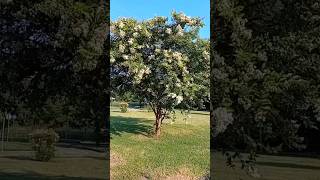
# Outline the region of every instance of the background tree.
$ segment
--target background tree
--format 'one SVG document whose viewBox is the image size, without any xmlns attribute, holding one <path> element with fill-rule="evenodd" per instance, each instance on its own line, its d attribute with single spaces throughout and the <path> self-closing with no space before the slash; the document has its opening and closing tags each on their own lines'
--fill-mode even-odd
<svg viewBox="0 0 320 180">
<path fill-rule="evenodd" d="M 319 43 L 319 24 L 316 20 L 319 15 L 318 1 L 310 1 L 306 3 L 298 1 L 284 1 L 278 0 L 265 2 L 233 0 L 217 2 L 217 10 L 222 30 L 214 48 L 214 61 L 212 66 L 213 88 L 211 88 L 212 93 L 213 109 L 222 108 L 226 109 L 225 113 L 232 113 L 233 123 L 229 125 L 225 132 L 219 135 L 216 140 L 220 147 L 247 150 L 252 149 L 264 152 L 291 151 L 299 151 L 306 147 L 310 146 L 311 139 L 308 132 L 312 132 L 315 136 L 319 130 L 319 67 Z"/>
<path fill-rule="evenodd" d="M 100 128 L 106 124 L 109 103 L 108 92 L 108 57 L 107 48 L 109 44 L 108 35 L 108 19 L 104 10 L 104 5 L 99 1 L 77 1 L 69 0 L 39 1 L 35 0 L 31 1 L 21 1 L 17 0 L 1 4 L 1 52 L 0 56 L 1 80 L 1 105 L 5 105 L 0 108 L 3 112 L 11 106 L 16 108 L 18 104 L 24 104 L 31 112 L 39 114 L 42 119 L 41 111 L 51 97 L 65 97 L 63 104 L 77 106 L 80 112 L 73 114 L 73 118 L 83 118 L 96 123 L 96 133 L 100 132 Z M 87 108 L 81 108 L 85 103 Z"/>
</svg>

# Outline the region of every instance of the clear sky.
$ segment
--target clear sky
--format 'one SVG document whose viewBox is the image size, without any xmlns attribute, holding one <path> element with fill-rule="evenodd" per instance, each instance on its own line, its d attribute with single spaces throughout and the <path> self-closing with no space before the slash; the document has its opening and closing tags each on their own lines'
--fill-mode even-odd
<svg viewBox="0 0 320 180">
<path fill-rule="evenodd" d="M 210 38 L 210 0 L 111 0 L 110 9 L 111 20 L 116 20 L 121 17 L 131 17 L 135 18 L 139 20 L 143 20 L 151 18 L 155 16 L 163 16 L 170 17 L 172 11 L 174 10 L 178 12 L 183 12 L 188 16 L 204 18 L 203 21 L 205 25 L 200 31 L 200 36 L 203 38 Z"/>
</svg>

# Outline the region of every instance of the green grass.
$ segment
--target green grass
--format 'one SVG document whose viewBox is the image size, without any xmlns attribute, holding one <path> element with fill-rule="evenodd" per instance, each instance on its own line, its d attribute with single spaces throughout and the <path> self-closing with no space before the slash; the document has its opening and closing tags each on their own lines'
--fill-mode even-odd
<svg viewBox="0 0 320 180">
<path fill-rule="evenodd" d="M 209 172 L 209 159 L 210 155 L 209 148 L 209 113 L 205 112 L 193 112 L 186 125 L 180 113 L 177 113 L 177 121 L 173 124 L 163 124 L 161 138 L 157 140 L 149 134 L 153 131 L 152 126 L 154 122 L 154 116 L 152 112 L 142 111 L 137 111 L 122 113 L 116 108 L 111 108 L 111 174 L 113 179 L 139 179 L 144 176 L 152 178 L 159 177 L 167 177 L 177 175 L 188 177 L 199 177 L 204 175 Z"/>
<path fill-rule="evenodd" d="M 154 122 L 154 116 L 152 112 L 142 111 L 133 111 L 126 113 L 121 113 L 118 108 L 114 107 L 111 110 L 111 169 L 112 179 L 118 180 L 123 179 L 139 179 L 144 176 L 151 177 L 151 179 L 157 179 L 157 177 L 169 177 L 178 174 L 182 174 L 189 177 L 199 177 L 208 172 L 209 164 L 209 114 L 206 112 L 192 112 L 191 118 L 186 125 L 181 116 L 178 112 L 178 121 L 173 124 L 164 124 L 162 130 L 162 135 L 159 140 L 149 137 L 148 133 L 152 132 L 152 126 Z M 260 155 L 257 159 L 257 167 L 262 178 L 254 178 L 246 175 L 245 171 L 239 169 L 239 165 L 237 162 L 237 168 L 233 169 L 226 166 L 226 161 L 220 152 L 214 153 L 214 174 L 211 175 L 217 180 L 239 180 L 240 178 L 244 180 L 320 180 L 320 159 L 278 156 Z"/>
<path fill-rule="evenodd" d="M 320 159 L 312 158 L 291 157 L 279 156 L 260 155 L 257 159 L 257 166 L 258 170 L 261 175 L 261 178 L 256 178 L 250 177 L 243 171 L 239 169 L 239 164 L 237 164 L 237 168 L 233 169 L 226 166 L 224 157 L 218 152 L 214 154 L 214 167 L 215 171 L 214 176 L 217 180 L 223 179 L 224 180 L 239 180 L 239 178 L 246 180 L 320 180 Z"/>
<path fill-rule="evenodd" d="M 107 161 L 103 158 L 93 157 L 88 157 L 60 158 L 58 157 L 49 162 L 43 162 L 35 161 L 29 158 L 31 156 L 27 153 L 21 157 L 21 155 L 17 156 L 17 153 L 9 153 L 4 157 L 5 153 L 1 153 L 0 160 L 0 180 L 21 180 L 19 179 L 27 180 L 53 180 L 57 179 L 62 180 L 90 179 L 92 180 L 97 179 L 103 180 L 107 175 L 106 167 L 105 162 Z"/>
</svg>

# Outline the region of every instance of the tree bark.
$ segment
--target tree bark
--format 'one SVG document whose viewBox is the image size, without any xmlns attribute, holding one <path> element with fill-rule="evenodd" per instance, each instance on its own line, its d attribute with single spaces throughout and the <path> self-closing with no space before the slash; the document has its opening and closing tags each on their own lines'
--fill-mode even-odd
<svg viewBox="0 0 320 180">
<path fill-rule="evenodd" d="M 159 139 L 161 134 L 161 124 L 160 119 L 156 119 L 155 130 L 155 135 L 157 139 Z"/>
<path fill-rule="evenodd" d="M 161 134 L 161 130 L 162 118 L 161 108 L 157 107 L 154 111 L 155 112 L 156 120 L 154 126 L 154 133 L 156 138 L 159 139 Z"/>
</svg>

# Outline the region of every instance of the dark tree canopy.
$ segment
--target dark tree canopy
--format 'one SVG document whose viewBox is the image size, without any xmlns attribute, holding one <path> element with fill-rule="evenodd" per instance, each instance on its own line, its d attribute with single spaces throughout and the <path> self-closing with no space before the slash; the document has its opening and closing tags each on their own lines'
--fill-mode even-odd
<svg viewBox="0 0 320 180">
<path fill-rule="evenodd" d="M 216 121 L 214 131 L 218 133 L 223 126 L 228 126 L 223 133 L 216 135 L 216 143 L 221 147 L 247 149 L 252 149 L 269 152 L 306 150 L 313 151 L 320 148 L 313 146 L 319 136 L 320 120 L 320 60 L 320 30 L 320 9 L 318 0 L 306 1 L 294 1 L 274 0 L 261 2 L 257 0 L 248 1 L 236 0 L 217 1 L 217 8 L 215 40 L 213 43 L 211 95 L 213 110 L 213 117 Z M 227 114 L 232 114 L 232 124 Z M 224 115 L 219 115 L 222 107 Z"/>
</svg>

